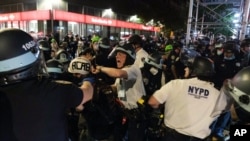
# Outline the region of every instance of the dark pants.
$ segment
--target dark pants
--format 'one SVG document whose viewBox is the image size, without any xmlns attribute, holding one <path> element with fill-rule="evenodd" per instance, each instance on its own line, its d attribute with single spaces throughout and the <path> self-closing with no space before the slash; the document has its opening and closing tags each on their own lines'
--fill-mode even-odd
<svg viewBox="0 0 250 141">
<path fill-rule="evenodd" d="M 206 139 L 200 139 L 195 137 L 189 136 L 179 133 L 173 129 L 166 127 L 165 130 L 165 134 L 161 139 L 160 141 L 206 141 Z"/>
<path fill-rule="evenodd" d="M 145 139 L 145 131 L 146 127 L 144 123 L 142 122 L 143 123 L 139 123 L 136 121 L 129 121 L 128 124 L 127 134 L 125 138 L 125 140 L 130 141 L 144 141 Z"/>
</svg>

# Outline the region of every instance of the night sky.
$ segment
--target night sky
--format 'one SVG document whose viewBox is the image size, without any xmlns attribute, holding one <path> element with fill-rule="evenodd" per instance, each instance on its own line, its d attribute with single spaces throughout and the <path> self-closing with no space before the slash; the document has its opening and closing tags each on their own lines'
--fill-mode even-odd
<svg viewBox="0 0 250 141">
<path fill-rule="evenodd" d="M 189 0 L 84 0 L 84 4 L 88 6 L 105 9 L 107 8 L 111 8 L 114 12 L 126 15 L 133 15 L 137 14 L 140 18 L 141 17 L 147 21 L 154 19 L 155 21 L 159 21 L 165 25 L 170 27 L 174 29 L 179 28 L 186 26 L 188 10 L 188 4 Z"/>
</svg>

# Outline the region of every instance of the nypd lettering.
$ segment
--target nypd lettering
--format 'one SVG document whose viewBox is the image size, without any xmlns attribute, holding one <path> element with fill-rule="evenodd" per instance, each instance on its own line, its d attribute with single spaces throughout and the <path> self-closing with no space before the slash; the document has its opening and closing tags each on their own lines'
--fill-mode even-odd
<svg viewBox="0 0 250 141">
<path fill-rule="evenodd" d="M 196 98 L 207 98 L 209 95 L 209 90 L 206 89 L 193 86 L 189 86 L 188 89 L 188 94 L 191 95 L 192 95 Z"/>
<path fill-rule="evenodd" d="M 78 61 L 76 61 L 72 63 L 72 70 L 79 70 L 90 71 L 91 67 L 90 63 L 85 63 Z"/>
<path fill-rule="evenodd" d="M 22 47 L 25 51 L 29 50 L 35 46 L 36 45 L 35 41 L 30 41 L 30 42 L 23 44 Z"/>
</svg>

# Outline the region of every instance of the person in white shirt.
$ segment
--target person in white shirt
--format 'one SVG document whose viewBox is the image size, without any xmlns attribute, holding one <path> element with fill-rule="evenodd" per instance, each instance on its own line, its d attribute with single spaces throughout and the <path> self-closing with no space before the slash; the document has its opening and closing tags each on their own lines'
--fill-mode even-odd
<svg viewBox="0 0 250 141">
<path fill-rule="evenodd" d="M 164 85 L 151 96 L 148 103 L 151 107 L 156 108 L 161 104 L 165 105 L 164 117 L 165 135 L 161 140 L 164 141 L 201 141 L 205 140 L 210 135 L 211 131 L 210 126 L 217 117 L 225 110 L 227 110 L 228 102 L 224 94 L 220 94 L 220 91 L 213 87 L 213 83 L 211 83 L 210 79 L 214 73 L 214 68 L 212 62 L 206 58 L 200 56 L 196 56 L 190 67 L 191 74 L 190 78 L 184 79 L 180 79 L 172 80 Z"/>
<path fill-rule="evenodd" d="M 120 45 L 116 47 L 111 56 L 115 56 L 117 65 L 117 68 L 113 68 L 100 66 L 96 66 L 96 70 L 92 70 L 94 74 L 101 72 L 106 74 L 112 77 L 116 78 L 116 80 L 113 86 L 112 86 L 116 92 L 117 90 L 118 98 L 123 105 L 124 107 L 124 111 L 128 114 L 124 115 L 127 116 L 127 125 L 128 123 L 127 136 L 124 137 L 130 141 L 143 141 L 143 139 L 145 135 L 145 127 L 140 123 L 142 123 L 141 119 L 138 119 L 139 115 L 134 116 L 134 114 L 141 114 L 138 109 L 138 107 L 137 103 L 142 97 L 146 95 L 143 83 L 141 71 L 138 66 L 137 67 L 134 63 L 135 57 L 135 53 L 134 49 L 131 44 L 126 44 L 122 46 Z"/>
<path fill-rule="evenodd" d="M 137 67 L 138 65 L 140 69 L 141 68 L 145 65 L 144 64 L 142 57 L 143 58 L 147 58 L 149 54 L 143 49 L 143 41 L 141 37 L 139 35 L 135 34 L 136 35 L 132 35 L 129 39 L 129 41 L 128 39 L 129 43 L 131 43 L 135 50 L 136 54 L 136 58 L 134 63 Z"/>
</svg>

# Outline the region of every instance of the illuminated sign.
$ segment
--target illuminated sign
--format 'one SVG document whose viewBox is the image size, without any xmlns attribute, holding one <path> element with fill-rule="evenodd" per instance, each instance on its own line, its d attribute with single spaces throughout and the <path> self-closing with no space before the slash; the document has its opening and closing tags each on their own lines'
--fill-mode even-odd
<svg viewBox="0 0 250 141">
<path fill-rule="evenodd" d="M 49 20 L 50 18 L 50 14 L 49 10 L 41 10 L 39 11 L 34 11 L 20 12 L 14 13 L 4 14 L 0 14 L 0 21 L 6 22 L 11 21 L 19 21 L 36 20 Z"/>
<path fill-rule="evenodd" d="M 12 21 L 17 21 L 21 19 L 20 17 L 20 13 L 12 13 L 8 14 L 0 14 L 0 21 L 5 21 L 3 22 Z"/>
<path fill-rule="evenodd" d="M 109 19 L 98 17 L 93 16 L 85 15 L 85 23 L 94 24 L 102 25 L 111 26 L 116 26 L 116 20 Z"/>
<path fill-rule="evenodd" d="M 21 12 L 21 19 L 22 21 L 33 20 L 49 20 L 50 18 L 50 11 L 48 10 L 41 10 L 37 11 L 33 11 Z"/>
<path fill-rule="evenodd" d="M 36 11 L 31 11 L 12 13 L 4 14 L 0 14 L 0 22 L 16 21 L 20 21 L 39 20 L 51 20 L 51 18 L 54 20 L 68 21 L 73 22 L 78 22 L 92 24 L 100 25 L 117 27 L 126 28 L 136 29 L 141 30 L 153 31 L 157 31 L 160 29 L 155 28 L 152 26 L 146 26 L 142 24 L 140 24 L 129 22 L 111 19 L 93 16 L 75 13 L 65 11 L 55 10 L 52 11 L 48 10 L 38 10 Z M 53 17 L 51 16 L 52 14 L 53 16 Z"/>
</svg>

